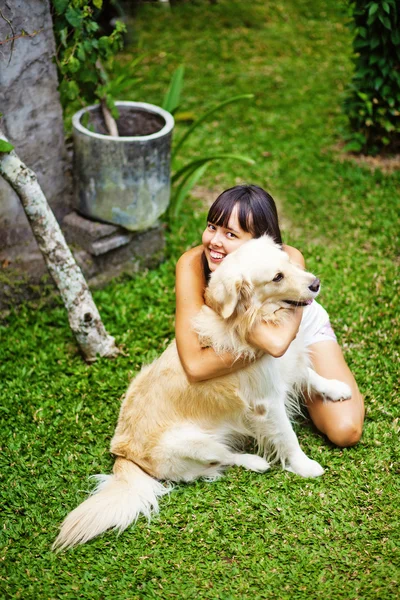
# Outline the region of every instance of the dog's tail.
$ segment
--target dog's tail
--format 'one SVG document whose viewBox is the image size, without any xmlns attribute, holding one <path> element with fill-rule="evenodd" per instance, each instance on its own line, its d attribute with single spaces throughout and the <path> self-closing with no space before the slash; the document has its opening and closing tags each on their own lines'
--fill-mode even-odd
<svg viewBox="0 0 400 600">
<path fill-rule="evenodd" d="M 61 526 L 60 532 L 54 543 L 52 548 L 60 550 L 84 543 L 111 528 L 115 528 L 121 533 L 143 513 L 150 521 L 151 513 L 158 513 L 158 497 L 164 495 L 170 491 L 171 487 L 166 487 L 146 473 L 138 466 L 129 460 L 118 457 L 115 462 L 113 475 L 97 475 L 98 484 L 91 496 L 68 515 Z"/>
</svg>

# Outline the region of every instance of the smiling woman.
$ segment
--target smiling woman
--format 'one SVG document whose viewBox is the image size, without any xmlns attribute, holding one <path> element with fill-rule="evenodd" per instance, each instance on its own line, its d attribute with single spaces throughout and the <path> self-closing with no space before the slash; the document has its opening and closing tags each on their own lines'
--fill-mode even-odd
<svg viewBox="0 0 400 600">
<path fill-rule="evenodd" d="M 211 348 L 202 347 L 192 327 L 193 320 L 205 303 L 204 296 L 210 276 L 229 254 L 251 239 L 268 233 L 293 262 L 305 268 L 303 256 L 298 250 L 282 243 L 277 212 L 273 198 L 263 189 L 254 185 L 240 185 L 223 192 L 210 208 L 206 228 L 202 237 L 202 244 L 185 253 L 178 261 L 176 272 L 176 341 L 180 360 L 190 382 L 204 381 L 239 370 L 248 364 L 248 359 L 236 357 L 228 353 L 218 354 Z M 307 397 L 307 406 L 311 417 L 317 427 L 334 443 L 340 446 L 348 446 L 357 443 L 361 436 L 364 416 L 364 403 L 353 376 L 345 362 L 325 309 L 314 300 L 311 305 L 304 308 L 298 303 L 288 303 L 293 307 L 284 323 L 279 325 L 263 323 L 253 328 L 248 341 L 259 350 L 276 358 L 283 356 L 301 328 L 315 369 L 319 374 L 329 379 L 339 379 L 351 386 L 352 398 L 340 404 L 334 404 L 317 395 Z M 320 282 L 317 278 L 312 284 L 315 291 L 319 289 Z M 282 273 L 277 273 L 273 281 L 279 285 Z"/>
</svg>

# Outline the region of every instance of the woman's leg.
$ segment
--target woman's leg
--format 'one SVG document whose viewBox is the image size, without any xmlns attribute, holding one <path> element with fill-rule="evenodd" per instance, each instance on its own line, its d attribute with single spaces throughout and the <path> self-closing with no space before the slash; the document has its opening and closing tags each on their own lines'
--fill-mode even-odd
<svg viewBox="0 0 400 600">
<path fill-rule="evenodd" d="M 320 375 L 328 379 L 336 379 L 346 383 L 351 387 L 352 396 L 349 400 L 333 402 L 328 400 L 324 400 L 320 395 L 312 394 L 306 398 L 306 403 L 310 416 L 316 427 L 330 439 L 335 445 L 342 447 L 352 446 L 358 442 L 361 437 L 364 419 L 364 402 L 352 373 L 346 363 L 339 345 L 334 340 L 317 342 L 308 347 L 314 370 Z"/>
</svg>

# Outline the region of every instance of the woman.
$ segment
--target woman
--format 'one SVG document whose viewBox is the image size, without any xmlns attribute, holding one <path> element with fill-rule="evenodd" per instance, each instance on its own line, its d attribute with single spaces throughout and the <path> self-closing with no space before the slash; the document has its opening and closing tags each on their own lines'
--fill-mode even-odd
<svg viewBox="0 0 400 600">
<path fill-rule="evenodd" d="M 194 382 L 210 379 L 238 370 L 246 365 L 246 359 L 235 360 L 234 356 L 228 353 L 217 355 L 212 348 L 202 348 L 191 325 L 192 320 L 204 304 L 204 293 L 209 276 L 221 264 L 225 256 L 247 241 L 265 234 L 271 235 L 294 262 L 305 268 L 303 255 L 295 248 L 282 244 L 276 208 L 273 198 L 260 187 L 253 185 L 241 185 L 229 189 L 222 193 L 210 208 L 207 225 L 202 238 L 202 245 L 194 248 L 182 255 L 177 264 L 176 275 L 176 341 L 181 362 L 189 381 Z M 302 319 L 306 342 L 314 368 L 321 376 L 337 379 L 347 383 L 352 388 L 352 398 L 343 402 L 328 402 L 317 396 L 307 397 L 306 402 L 312 421 L 334 444 L 344 447 L 356 444 L 361 437 L 364 417 L 364 403 L 354 378 L 346 363 L 329 322 L 328 314 L 315 300 L 309 308 L 293 308 L 290 318 L 282 326 L 262 323 L 253 329 L 249 340 L 251 344 L 274 357 L 282 356 L 296 336 Z"/>
</svg>

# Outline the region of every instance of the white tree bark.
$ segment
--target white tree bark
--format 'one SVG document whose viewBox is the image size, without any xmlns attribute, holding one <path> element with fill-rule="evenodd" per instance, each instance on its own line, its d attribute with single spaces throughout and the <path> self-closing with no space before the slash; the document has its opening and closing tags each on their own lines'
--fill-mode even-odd
<svg viewBox="0 0 400 600">
<path fill-rule="evenodd" d="M 66 242 L 58 223 L 53 214 L 41 189 L 34 172 L 24 165 L 15 152 L 0 153 L 0 174 L 11 186 L 20 198 L 38 244 L 46 262 L 47 267 L 60 293 L 68 314 L 69 323 L 86 361 L 94 362 L 98 355 L 102 357 L 115 357 L 118 353 L 118 349 L 115 344 L 115 340 L 106 331 L 85 279 L 72 254 Z M 8 141 L 3 132 L 0 127 L 0 139 Z"/>
</svg>

